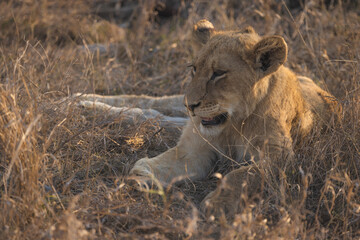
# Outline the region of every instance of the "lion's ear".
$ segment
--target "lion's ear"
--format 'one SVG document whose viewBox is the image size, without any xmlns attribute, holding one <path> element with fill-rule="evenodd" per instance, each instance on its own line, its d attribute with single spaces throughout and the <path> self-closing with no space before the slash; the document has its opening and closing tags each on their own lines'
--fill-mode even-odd
<svg viewBox="0 0 360 240">
<path fill-rule="evenodd" d="M 215 31 L 214 27 L 212 23 L 205 19 L 198 21 L 193 27 L 192 35 L 194 46 L 196 51 L 200 50 L 201 47 L 206 44 L 209 39 L 214 35 Z"/>
<path fill-rule="evenodd" d="M 266 37 L 261 40 L 254 46 L 252 55 L 255 59 L 255 69 L 260 75 L 260 77 L 263 77 L 276 71 L 277 71 L 280 66 L 284 64 L 287 58 L 287 45 L 285 41 L 282 37 L 278 36 L 272 36 L 270 37 Z"/>
</svg>

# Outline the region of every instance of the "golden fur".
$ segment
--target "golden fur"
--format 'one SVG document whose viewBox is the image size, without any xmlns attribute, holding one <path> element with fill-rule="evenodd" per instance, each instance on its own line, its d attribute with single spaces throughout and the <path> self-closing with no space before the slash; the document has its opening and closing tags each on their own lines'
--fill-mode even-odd
<svg viewBox="0 0 360 240">
<path fill-rule="evenodd" d="M 224 209 L 228 212 L 234 212 L 243 186 L 242 181 L 254 182 L 253 191 L 259 190 L 260 175 L 256 164 L 249 164 L 249 159 L 269 161 L 274 166 L 284 168 L 287 160 L 293 159 L 293 149 L 294 139 L 300 139 L 307 135 L 317 122 L 328 122 L 336 106 L 336 102 L 332 95 L 321 89 L 309 78 L 296 76 L 292 71 L 283 66 L 287 57 L 287 46 L 283 38 L 279 36 L 260 37 L 252 28 L 236 31 L 216 31 L 211 23 L 205 20 L 201 20 L 193 28 L 194 48 L 198 50 L 197 55 L 193 61 L 193 77 L 185 92 L 184 102 L 189 110 L 190 119 L 184 129 L 177 146 L 153 158 L 144 158 L 139 160 L 131 170 L 132 174 L 158 179 L 162 183 L 167 184 L 176 178 L 186 177 L 194 180 L 205 178 L 211 170 L 215 162 L 220 158 L 231 159 L 248 165 L 231 172 L 222 181 L 227 183 L 226 189 L 221 185 L 205 198 L 204 206 L 216 209 Z"/>
</svg>

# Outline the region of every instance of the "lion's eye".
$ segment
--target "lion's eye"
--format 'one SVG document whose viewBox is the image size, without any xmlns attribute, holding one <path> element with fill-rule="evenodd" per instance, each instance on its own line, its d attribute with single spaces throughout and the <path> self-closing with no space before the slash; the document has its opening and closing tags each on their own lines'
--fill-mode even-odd
<svg viewBox="0 0 360 240">
<path fill-rule="evenodd" d="M 195 66 L 190 66 L 192 67 L 191 74 L 193 78 L 196 72 L 196 67 Z"/>
<path fill-rule="evenodd" d="M 217 78 L 225 76 L 226 72 L 227 71 L 218 70 L 216 71 L 214 71 L 212 76 L 211 77 L 210 81 L 211 80 L 215 80 Z"/>
</svg>

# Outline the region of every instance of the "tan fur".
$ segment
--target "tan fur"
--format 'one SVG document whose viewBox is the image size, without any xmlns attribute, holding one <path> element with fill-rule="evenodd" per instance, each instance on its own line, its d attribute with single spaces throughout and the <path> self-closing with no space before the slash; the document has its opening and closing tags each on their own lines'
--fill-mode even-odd
<svg viewBox="0 0 360 240">
<path fill-rule="evenodd" d="M 183 99 L 183 95 L 177 95 L 158 97 L 154 97 L 143 95 L 116 95 L 108 96 L 93 94 L 86 94 L 78 93 L 73 95 L 73 98 L 80 100 L 80 103 L 85 101 L 90 102 L 95 102 L 102 103 L 108 106 L 108 108 L 114 107 L 117 108 L 127 107 L 127 108 L 150 109 L 155 110 L 166 116 L 177 117 L 186 117 L 186 111 L 184 110 Z"/>
<path fill-rule="evenodd" d="M 193 77 L 186 90 L 184 101 L 189 110 L 190 118 L 176 147 L 175 147 L 156 157 L 140 159 L 131 170 L 131 174 L 155 178 L 165 184 L 170 183 L 174 178 L 187 177 L 194 180 L 206 177 L 211 169 L 215 161 L 221 158 L 237 161 L 241 164 L 252 157 L 255 161 L 262 160 L 280 168 L 286 167 L 287 160 L 291 160 L 293 155 L 293 142 L 295 138 L 300 139 L 307 135 L 318 121 L 328 122 L 336 106 L 336 101 L 331 101 L 332 95 L 319 88 L 312 80 L 304 77 L 298 77 L 290 70 L 283 66 L 287 56 L 287 46 L 283 38 L 279 36 L 259 37 L 252 28 L 238 31 L 215 31 L 212 24 L 206 20 L 202 20 L 193 27 L 193 34 L 198 50 L 197 55 L 193 62 Z M 226 188 L 221 185 L 204 199 L 204 208 L 211 207 L 215 209 L 229 208 L 233 213 L 243 187 L 242 181 L 260 182 L 260 172 L 255 165 L 250 165 L 231 172 L 225 178 L 223 182 L 227 182 Z M 227 120 L 220 125 L 205 126 L 201 123 L 202 119 L 207 121 L 222 114 L 227 114 Z M 255 184 L 254 191 L 260 188 Z"/>
</svg>

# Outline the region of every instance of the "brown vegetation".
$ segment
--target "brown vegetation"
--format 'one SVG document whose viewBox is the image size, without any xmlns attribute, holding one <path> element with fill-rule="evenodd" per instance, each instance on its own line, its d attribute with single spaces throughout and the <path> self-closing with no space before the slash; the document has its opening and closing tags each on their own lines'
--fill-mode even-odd
<svg viewBox="0 0 360 240">
<path fill-rule="evenodd" d="M 288 239 L 327 238 L 350 239 L 360 237 L 360 75 L 359 71 L 360 51 L 360 6 L 349 1 L 308 1 L 293 8 L 287 7 L 284 1 L 219 1 L 210 3 L 185 1 L 170 17 L 164 18 L 156 15 L 156 1 L 148 1 L 144 4 L 135 5 L 128 19 L 119 19 L 112 23 L 97 16 L 96 1 L 76 1 L 34 0 L 22 1 L 9 0 L 0 2 L 0 179 L 0 239 L 162 239 L 247 238 L 266 239 L 283 238 Z M 311 78 L 338 98 L 343 107 L 343 119 L 339 127 L 330 124 L 326 131 L 313 133 L 312 139 L 296 148 L 297 165 L 279 183 L 269 175 L 264 176 L 268 184 L 263 196 L 255 203 L 247 201 L 246 191 L 243 195 L 242 210 L 232 221 L 205 219 L 198 209 L 200 200 L 216 186 L 217 179 L 210 175 L 206 181 L 186 182 L 171 189 L 157 189 L 140 192 L 127 184 L 126 176 L 136 160 L 147 155 L 154 156 L 175 145 L 177 138 L 164 130 L 153 120 L 124 126 L 121 115 L 106 117 L 106 113 L 85 111 L 64 98 L 76 92 L 108 94 L 146 94 L 154 96 L 182 93 L 190 73 L 187 67 L 193 56 L 190 39 L 192 24 L 203 18 L 211 19 L 216 28 L 225 29 L 251 25 L 261 34 L 277 34 L 284 37 L 289 47 L 287 66 L 296 72 Z M 213 171 L 223 173 L 228 170 L 222 164 Z M 127 0 L 117 7 L 125 9 Z"/>
</svg>

